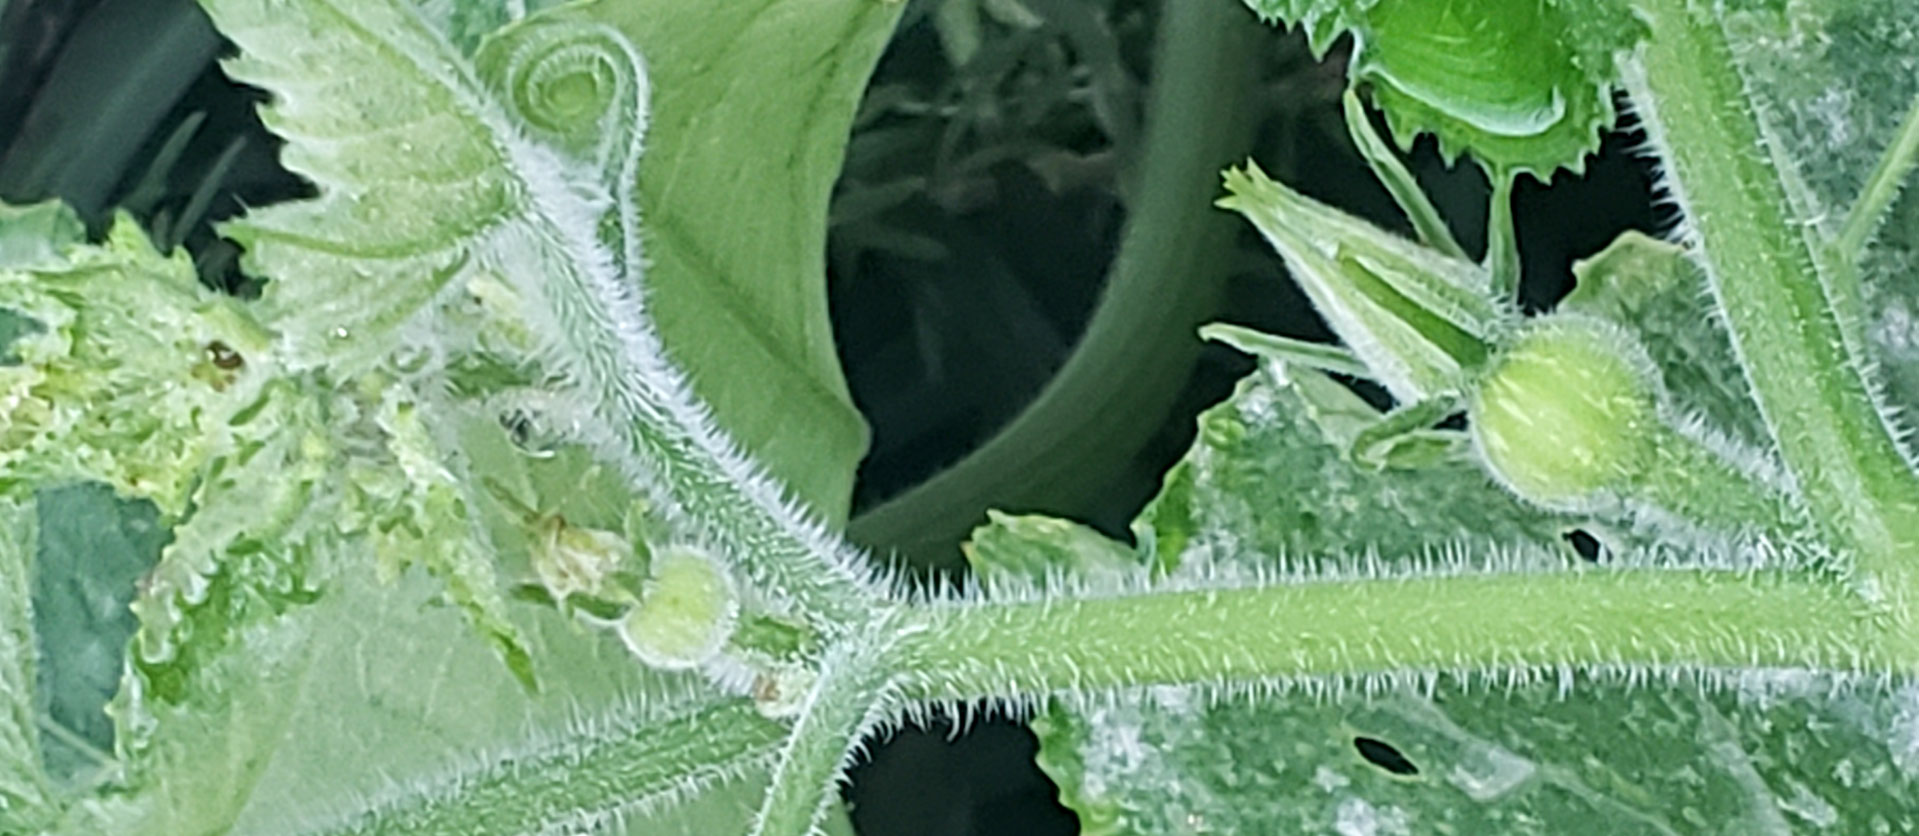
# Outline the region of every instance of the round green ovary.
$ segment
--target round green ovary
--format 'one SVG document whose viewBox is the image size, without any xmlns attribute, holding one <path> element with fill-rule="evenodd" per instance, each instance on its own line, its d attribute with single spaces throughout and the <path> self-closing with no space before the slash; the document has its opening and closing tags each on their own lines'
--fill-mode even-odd
<svg viewBox="0 0 1919 836">
<path fill-rule="evenodd" d="M 620 623 L 619 634 L 636 656 L 650 666 L 665 669 L 683 669 L 697 666 L 716 654 L 736 625 L 738 605 L 731 581 L 711 556 L 691 547 L 670 547 L 654 554 L 651 575 L 645 585 L 641 603 Z"/>
<path fill-rule="evenodd" d="M 1657 399 L 1646 375 L 1633 360 L 1634 347 L 1626 336 L 1589 319 L 1553 317 L 1519 339 L 1482 382 L 1472 401 L 1469 418 L 1484 461 L 1494 475 L 1521 497 L 1549 507 L 1582 506 L 1630 483 L 1652 452 L 1649 431 L 1657 420 Z"/>
</svg>

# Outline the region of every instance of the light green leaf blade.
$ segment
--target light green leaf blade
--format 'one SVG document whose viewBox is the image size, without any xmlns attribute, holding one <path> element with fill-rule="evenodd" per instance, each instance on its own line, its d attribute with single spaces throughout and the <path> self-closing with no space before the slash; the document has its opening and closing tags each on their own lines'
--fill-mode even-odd
<svg viewBox="0 0 1919 836">
<path fill-rule="evenodd" d="M 510 114 L 438 32 L 399 0 L 302 4 L 298 14 L 260 2 L 208 0 L 217 24 L 244 49 L 229 72 L 280 93 L 262 117 L 289 141 L 284 162 L 319 185 L 319 199 L 255 212 L 228 232 L 248 247 L 248 268 L 286 281 L 268 285 L 268 319 L 288 336 L 297 363 L 351 375 L 371 369 L 400 349 L 456 326 L 461 306 L 484 294 L 487 268 L 527 258 L 521 232 L 549 241 L 550 208 L 529 205 L 530 191 L 576 193 L 570 182 L 605 193 L 625 246 L 612 249 L 617 261 L 635 264 L 642 207 L 648 239 L 647 299 L 669 350 L 722 424 L 796 494 L 829 519 L 842 519 L 865 432 L 840 379 L 825 311 L 822 239 L 825 206 L 857 94 L 899 9 L 852 0 L 826 5 L 725 8 L 583 4 L 554 8 L 536 16 L 546 25 L 609 23 L 637 47 L 653 89 L 663 91 L 649 120 L 648 173 L 633 204 L 636 153 L 620 148 L 623 165 L 610 167 L 522 148 Z M 613 83 L 599 65 L 575 61 L 564 83 L 595 86 Z M 324 70 L 341 62 L 379 70 L 371 83 Z M 767 155 L 757 137 L 780 136 L 787 154 Z M 533 258 L 572 258 L 555 248 Z M 601 119 L 599 112 L 548 117 Z M 796 56 L 788 65 L 767 56 Z"/>
<path fill-rule="evenodd" d="M 829 198 L 864 83 L 906 4 L 852 0 L 806 3 L 777 0 L 708 4 L 642 0 L 584 6 L 577 12 L 626 32 L 645 57 L 655 96 L 639 192 L 648 236 L 650 308 L 674 358 L 688 373 L 697 394 L 762 463 L 829 520 L 843 520 L 850 500 L 851 471 L 866 448 L 866 428 L 849 398 L 838 364 L 826 306 L 824 246 Z"/>
<path fill-rule="evenodd" d="M 287 426 L 288 450 L 257 453 L 258 473 L 230 475 L 213 486 L 251 499 L 205 495 L 206 505 L 233 511 L 188 519 L 155 577 L 205 551 L 222 551 L 201 603 L 148 593 L 138 605 L 150 631 L 169 620 L 176 625 L 164 654 L 136 643 L 135 674 L 116 707 L 128 778 L 122 787 L 75 808 L 59 832 L 66 834 L 334 833 L 372 800 L 411 810 L 474 771 L 509 757 L 546 763 L 521 813 L 562 821 L 623 818 L 631 832 L 732 832 L 743 828 L 758 773 L 778 739 L 748 728 L 729 738 L 744 747 L 710 765 L 682 746 L 675 761 L 622 772 L 617 760 L 582 766 L 582 754 L 604 750 L 606 734 L 649 752 L 649 720 L 705 711 L 721 697 L 695 680 L 651 674 L 606 632 L 588 630 L 548 607 L 512 603 L 501 608 L 545 691 L 532 695 L 448 596 L 445 583 L 416 569 L 383 579 L 369 537 L 333 530 L 356 527 L 366 512 L 337 505 L 337 485 L 308 507 L 290 501 L 316 495 L 283 456 L 315 446 L 292 419 L 264 415 Z M 605 525 L 620 487 L 599 482 L 583 493 L 591 460 L 574 452 L 536 460 L 518 452 L 494 424 L 495 445 L 480 458 L 487 474 L 507 483 L 558 485 L 540 504 L 562 500 L 582 524 Z M 525 544 L 501 535 L 502 562 L 526 572 Z M 520 524 L 515 516 L 486 509 L 504 532 Z M 245 549 L 248 542 L 278 544 L 261 552 Z M 599 793 L 569 793 L 573 784 Z"/>
<path fill-rule="evenodd" d="M 1910 427 L 1912 409 L 1919 404 L 1919 290 L 1912 277 L 1919 272 L 1919 200 L 1914 200 L 1911 171 L 1901 172 L 1896 182 L 1880 184 L 1872 180 L 1880 157 L 1898 141 L 1902 118 L 1919 95 L 1919 81 L 1905 60 L 1919 45 L 1919 7 L 1894 0 L 1862 0 L 1846 3 L 1792 4 L 1753 2 L 1738 4 L 1728 18 L 1728 33 L 1742 61 L 1741 69 L 1768 119 L 1780 154 L 1797 173 L 1799 206 L 1793 207 L 1818 236 L 1838 237 L 1856 201 L 1871 188 L 1891 188 L 1899 194 L 1857 264 L 1841 264 L 1841 273 L 1860 283 L 1858 299 L 1841 310 L 1856 319 L 1870 360 L 1884 384 L 1887 404 Z"/>
<path fill-rule="evenodd" d="M 1261 17 L 1304 27 L 1316 51 L 1323 53 L 1340 34 L 1352 32 L 1355 42 L 1350 68 L 1354 85 L 1369 85 L 1401 146 L 1408 149 L 1417 134 L 1434 133 L 1448 158 L 1467 151 L 1498 178 L 1527 172 L 1547 181 L 1557 169 L 1583 170 L 1585 156 L 1598 150 L 1599 132 L 1613 126 L 1614 55 L 1631 49 L 1644 30 L 1623 3 L 1556 4 L 1529 0 L 1397 2 L 1362 0 L 1246 0 Z"/>
<path fill-rule="evenodd" d="M 1091 528 L 1074 522 L 1038 515 L 1014 515 L 989 509 L 987 524 L 975 528 L 962 548 L 972 571 L 990 587 L 1000 583 L 1043 584 L 1054 578 L 1068 577 L 1081 578 L 1124 577 L 1138 573 L 1144 567 L 1134 549 L 1110 539 Z"/>
<path fill-rule="evenodd" d="M 1727 679 L 1737 689 L 1703 693 L 1695 682 L 1671 684 L 1655 676 L 1632 683 L 1568 671 L 1462 683 L 1434 673 L 1428 678 L 1313 684 L 1256 702 L 1178 689 L 1059 702 L 1035 724 L 1043 743 L 1040 758 L 1089 834 L 1205 832 L 1594 833 L 1794 832 L 1830 826 L 1836 833 L 1919 826 L 1910 812 L 1916 788 L 1909 754 L 1912 695 L 1866 683 L 1833 698 L 1829 681 L 1803 674 L 1762 672 Z M 1269 365 L 1243 382 L 1232 399 L 1202 416 L 1199 440 L 1136 525 L 1136 533 L 1175 574 L 1261 571 L 1372 571 L 1365 562 L 1319 560 L 1334 553 L 1375 555 L 1382 566 L 1454 545 L 1467 560 L 1485 559 L 1498 545 L 1533 544 L 1534 557 L 1514 556 L 1541 571 L 1577 563 L 1537 552 L 1580 521 L 1519 507 L 1465 462 L 1412 470 L 1363 471 L 1343 459 L 1346 440 L 1379 413 L 1324 376 Z"/>
</svg>

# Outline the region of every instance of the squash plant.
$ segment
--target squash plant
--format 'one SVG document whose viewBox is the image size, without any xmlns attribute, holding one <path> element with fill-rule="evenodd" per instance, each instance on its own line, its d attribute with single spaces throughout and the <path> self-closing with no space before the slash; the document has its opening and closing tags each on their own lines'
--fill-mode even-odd
<svg viewBox="0 0 1919 836">
<path fill-rule="evenodd" d="M 17 206 L 0 215 L 0 305 L 9 313 L 0 477 L 0 831 L 27 834 L 813 833 L 833 826 L 839 772 L 865 736 L 934 711 L 1032 714 L 1048 769 L 1089 833 L 1911 832 L 1918 753 L 1919 489 L 1898 406 L 1916 402 L 1910 204 L 1897 199 L 1919 146 L 1911 52 L 1919 10 L 1899 0 L 1262 2 L 1253 12 L 1307 30 L 1316 50 L 1353 36 L 1349 114 L 1355 137 L 1420 234 L 1408 241 L 1296 193 L 1248 163 L 1225 172 L 1225 198 L 1282 256 L 1344 347 L 1304 343 L 1223 324 L 1203 332 L 1261 357 L 1121 544 L 1065 520 L 995 514 L 966 548 L 975 575 L 957 586 L 917 586 L 889 573 L 838 534 L 864 432 L 835 365 L 821 287 L 826 202 L 858 93 L 901 7 L 876 0 L 548 3 L 537 0 L 201 0 L 238 52 L 227 71 L 273 94 L 261 114 L 318 197 L 255 210 L 225 227 L 266 289 L 257 300 L 214 294 L 124 219 L 95 243 L 60 205 Z M 1553 313 L 1520 316 L 1510 198 L 1514 179 L 1580 168 L 1624 93 L 1681 216 L 1668 241 L 1628 235 L 1579 266 L 1577 290 Z M 114 747 L 80 768 L 48 759 L 50 690 L 88 623 L 36 608 L 35 587 L 79 578 L 66 556 L 110 532 L 75 523 L 105 508 L 165 548 L 134 584 L 137 625 L 109 705 Z M 1471 261 L 1363 114 L 1362 96 L 1383 111 L 1400 147 L 1425 133 L 1486 169 L 1495 187 L 1488 256 Z M 1164 54 L 1200 62 L 1233 5 L 1169 3 Z M 1383 412 L 1330 375 L 1375 379 L 1396 401 Z M 1575 529 L 1605 547 L 1589 561 L 1563 545 Z"/>
</svg>

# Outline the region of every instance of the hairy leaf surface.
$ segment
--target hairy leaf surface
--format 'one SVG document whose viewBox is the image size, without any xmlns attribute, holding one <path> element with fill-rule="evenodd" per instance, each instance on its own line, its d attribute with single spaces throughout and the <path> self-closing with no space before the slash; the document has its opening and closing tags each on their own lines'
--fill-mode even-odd
<svg viewBox="0 0 1919 836">
<path fill-rule="evenodd" d="M 1907 745 L 1912 695 L 1869 684 L 1829 697 L 1829 682 L 1810 675 L 1754 673 L 1737 690 L 1712 692 L 1655 678 L 1632 685 L 1569 672 L 1463 685 L 1455 679 L 1320 683 L 1258 701 L 1179 689 L 1057 703 L 1041 720 L 1042 760 L 1089 833 L 1257 832 L 1458 833 L 1693 833 L 1729 824 L 1732 832 L 1783 832 L 1828 826 L 1840 832 L 1911 828 L 1914 785 Z M 1200 438 L 1137 524 L 1136 534 L 1174 574 L 1272 570 L 1370 574 L 1463 542 L 1467 554 L 1486 554 L 1488 540 L 1535 554 L 1512 562 L 1542 572 L 1578 561 L 1544 552 L 1576 520 L 1521 508 L 1463 460 L 1416 470 L 1358 471 L 1343 458 L 1341 436 L 1378 413 L 1328 378 L 1269 364 L 1201 420 Z M 1377 556 L 1377 562 L 1314 559 L 1339 553 Z"/>
</svg>

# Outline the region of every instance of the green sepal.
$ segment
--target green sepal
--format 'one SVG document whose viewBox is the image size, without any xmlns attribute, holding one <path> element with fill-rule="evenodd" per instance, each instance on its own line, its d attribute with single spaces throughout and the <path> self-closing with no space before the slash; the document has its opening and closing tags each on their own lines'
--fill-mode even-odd
<svg viewBox="0 0 1919 836">
<path fill-rule="evenodd" d="M 1415 469 L 1456 456 L 1464 451 L 1466 437 L 1459 432 L 1436 430 L 1432 426 L 1460 410 L 1460 403 L 1456 397 L 1441 396 L 1396 408 L 1354 437 L 1349 453 L 1355 463 L 1377 470 L 1389 468 Z"/>
<path fill-rule="evenodd" d="M 1515 317 L 1509 306 L 1492 293 L 1489 276 L 1480 267 L 1414 243 L 1302 195 L 1267 177 L 1256 165 L 1249 164 L 1224 175 L 1229 193 L 1218 205 L 1244 214 L 1277 250 L 1322 317 L 1395 397 L 1407 402 L 1423 400 L 1442 393 L 1463 391 Z"/>
</svg>

